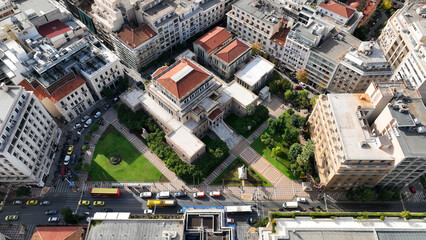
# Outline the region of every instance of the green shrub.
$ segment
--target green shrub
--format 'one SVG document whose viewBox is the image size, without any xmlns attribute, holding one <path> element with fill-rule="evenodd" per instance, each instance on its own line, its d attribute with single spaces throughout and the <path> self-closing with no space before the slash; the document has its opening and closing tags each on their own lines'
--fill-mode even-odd
<svg viewBox="0 0 426 240">
<path fill-rule="evenodd" d="M 380 218 L 380 220 L 384 221 L 385 220 L 385 216 L 381 215 Z"/>
</svg>

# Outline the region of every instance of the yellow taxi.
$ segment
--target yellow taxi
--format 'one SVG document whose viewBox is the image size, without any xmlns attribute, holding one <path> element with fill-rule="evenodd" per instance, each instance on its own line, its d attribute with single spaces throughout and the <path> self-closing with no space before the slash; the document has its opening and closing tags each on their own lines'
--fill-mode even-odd
<svg viewBox="0 0 426 240">
<path fill-rule="evenodd" d="M 3 206 L 4 205 L 4 201 L 0 201 L 0 206 Z"/>
<path fill-rule="evenodd" d="M 104 206 L 105 204 L 105 202 L 103 201 L 94 201 L 93 204 L 93 206 Z"/>
<path fill-rule="evenodd" d="M 82 205 L 86 206 L 90 205 L 90 201 L 86 200 L 81 200 L 77 203 L 80 205 Z"/>
<path fill-rule="evenodd" d="M 71 155 L 74 149 L 74 146 L 72 145 L 70 145 L 67 152 L 67 155 Z"/>
<path fill-rule="evenodd" d="M 5 221 L 15 221 L 19 219 L 19 216 L 17 215 L 9 215 L 5 217 Z"/>
<path fill-rule="evenodd" d="M 39 200 L 28 200 L 26 203 L 26 205 L 30 206 L 31 205 L 37 205 L 38 201 Z"/>
</svg>

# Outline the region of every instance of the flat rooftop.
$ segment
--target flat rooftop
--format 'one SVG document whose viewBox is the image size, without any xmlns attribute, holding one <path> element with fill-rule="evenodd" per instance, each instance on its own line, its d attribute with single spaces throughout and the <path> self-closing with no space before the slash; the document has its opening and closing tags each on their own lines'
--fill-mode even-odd
<svg viewBox="0 0 426 240">
<path fill-rule="evenodd" d="M 21 89 L 21 87 L 12 86 L 8 86 L 8 90 L 7 92 L 1 88 L 0 89 L 0 101 L 1 105 L 0 118 L 0 123 L 6 122 L 9 114 L 9 109 L 14 106 L 14 102 Z"/>
<path fill-rule="evenodd" d="M 343 31 L 339 33 L 337 37 L 332 37 L 328 38 L 325 42 L 321 43 L 318 47 L 314 48 L 315 52 L 322 55 L 327 58 L 335 60 L 343 58 L 343 57 L 347 51 L 351 50 L 351 48 L 360 46 L 361 40 L 358 39 L 350 34 L 346 32 Z"/>
<path fill-rule="evenodd" d="M 19 0 L 17 1 L 13 1 L 18 8 L 20 10 L 23 12 L 27 10 L 32 9 L 40 16 L 50 12 L 56 9 L 57 9 L 57 7 L 52 1 L 48 0 L 36 0 L 38 1 L 30 0 Z"/>
<path fill-rule="evenodd" d="M 265 232 L 262 234 L 265 240 L 282 238 L 292 240 L 380 240 L 404 240 L 411 239 L 415 240 L 426 239 L 426 222 L 419 220 L 413 220 L 407 221 L 396 218 L 390 217 L 383 221 L 378 219 L 370 220 L 364 220 L 360 221 L 352 218 L 338 218 L 333 220 L 329 219 L 313 219 L 306 217 L 297 217 L 293 219 L 288 218 L 284 219 L 276 219 L 276 234 Z"/>
<path fill-rule="evenodd" d="M 254 102 L 258 99 L 258 96 L 253 93 L 238 83 L 234 81 L 232 81 L 228 86 L 224 86 L 222 92 L 231 97 L 235 100 L 241 104 L 246 107 Z"/>
<path fill-rule="evenodd" d="M 332 110 L 345 155 L 345 160 L 360 160 L 364 159 L 375 160 L 393 160 L 392 156 L 386 152 L 378 148 L 371 142 L 370 147 L 361 147 L 361 142 L 366 141 L 372 137 L 369 129 L 363 128 L 357 115 L 358 106 L 361 106 L 361 109 L 374 109 L 367 94 L 328 94 L 327 96 Z"/>
<path fill-rule="evenodd" d="M 92 224 L 90 229 L 87 235 L 87 240 L 131 240 L 138 239 L 161 240 L 166 239 L 162 236 L 164 232 L 169 231 L 176 234 L 176 238 L 170 238 L 173 239 L 183 239 L 183 220 L 155 220 L 152 219 L 148 220 L 107 220 L 101 221 L 96 224 Z"/>
<path fill-rule="evenodd" d="M 271 1 L 264 0 L 263 2 L 266 3 L 262 6 L 256 7 L 255 2 L 256 1 L 250 0 L 240 0 L 233 4 L 235 6 L 264 21 L 269 24 L 274 25 L 278 23 L 281 20 L 282 16 L 279 12 L 282 12 L 279 6 Z M 271 21 L 271 20 L 275 20 L 276 21 Z"/>
<path fill-rule="evenodd" d="M 177 130 L 169 134 L 167 137 L 178 146 L 181 151 L 187 156 L 191 158 L 193 156 L 202 149 L 205 148 L 205 144 L 194 135 L 191 132 L 191 131 L 184 126 L 182 126 Z"/>
<path fill-rule="evenodd" d="M 362 65 L 363 63 L 367 64 L 382 65 L 389 65 L 382 51 L 375 40 L 372 42 L 362 42 L 360 43 L 360 47 L 356 49 L 352 49 L 345 55 L 345 59 L 346 59 L 355 63 L 358 65 Z M 361 52 L 364 49 L 368 49 L 371 54 L 367 55 Z"/>
<path fill-rule="evenodd" d="M 258 82 L 266 75 L 270 73 L 274 68 L 274 64 L 261 57 L 258 56 L 250 62 L 243 68 L 236 73 L 235 72 L 235 76 L 242 80 L 244 82 L 251 86 L 253 86 Z"/>
</svg>

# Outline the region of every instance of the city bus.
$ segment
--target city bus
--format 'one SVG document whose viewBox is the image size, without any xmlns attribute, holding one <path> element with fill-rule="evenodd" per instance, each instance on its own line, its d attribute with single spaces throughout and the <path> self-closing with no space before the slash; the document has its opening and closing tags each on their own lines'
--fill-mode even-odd
<svg viewBox="0 0 426 240">
<path fill-rule="evenodd" d="M 120 197 L 120 190 L 117 188 L 91 188 L 90 193 L 93 197 Z"/>
<path fill-rule="evenodd" d="M 251 213 L 252 211 L 252 207 L 248 205 L 246 206 L 225 206 L 224 209 L 225 207 L 225 212 L 230 213 Z"/>
<path fill-rule="evenodd" d="M 147 208 L 153 208 L 158 207 L 156 208 L 167 207 L 171 207 L 176 205 L 176 200 L 172 199 L 174 200 L 148 200 L 147 203 Z"/>
</svg>

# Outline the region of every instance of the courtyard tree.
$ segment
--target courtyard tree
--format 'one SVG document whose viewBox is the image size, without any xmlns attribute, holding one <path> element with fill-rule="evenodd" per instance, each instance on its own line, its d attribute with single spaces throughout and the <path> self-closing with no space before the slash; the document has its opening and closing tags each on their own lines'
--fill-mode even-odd
<svg viewBox="0 0 426 240">
<path fill-rule="evenodd" d="M 92 124 L 90 127 L 90 132 L 93 132 L 91 133 L 98 131 L 99 129 L 99 125 L 97 124 Z"/>
<path fill-rule="evenodd" d="M 308 79 L 308 74 L 306 70 L 299 70 L 296 75 L 297 80 L 301 82 L 306 83 Z"/>
<path fill-rule="evenodd" d="M 109 87 L 105 86 L 102 88 L 101 94 L 107 98 L 109 99 L 112 98 L 113 94 L 113 92 Z"/>
<path fill-rule="evenodd" d="M 293 159 L 297 159 L 297 158 L 302 152 L 303 148 L 301 144 L 299 143 L 295 143 L 293 144 L 292 144 L 289 150 L 289 154 Z"/>
<path fill-rule="evenodd" d="M 389 10 L 392 6 L 393 5 L 392 1 L 388 0 L 383 0 L 381 4 L 380 4 L 383 9 L 385 10 Z"/>
<path fill-rule="evenodd" d="M 275 145 L 275 143 L 274 138 L 273 140 L 269 134 L 262 134 L 261 137 L 261 142 L 266 145 L 270 147 L 271 147 Z"/>
<path fill-rule="evenodd" d="M 255 107 L 253 105 L 249 104 L 250 105 L 246 106 L 245 110 L 246 112 L 249 116 L 253 115 L 254 111 L 255 111 Z"/>
<path fill-rule="evenodd" d="M 128 83 L 129 81 L 127 76 L 120 76 L 118 80 L 118 88 L 119 92 L 124 92 L 128 87 Z"/>
<path fill-rule="evenodd" d="M 287 101 L 291 101 L 294 97 L 293 91 L 291 90 L 287 90 L 284 95 L 285 96 L 285 100 Z"/>
<path fill-rule="evenodd" d="M 284 134 L 282 136 L 283 140 L 289 145 L 294 143 L 298 141 L 299 132 L 300 132 L 298 128 L 292 127 L 290 127 L 284 130 Z"/>
</svg>

